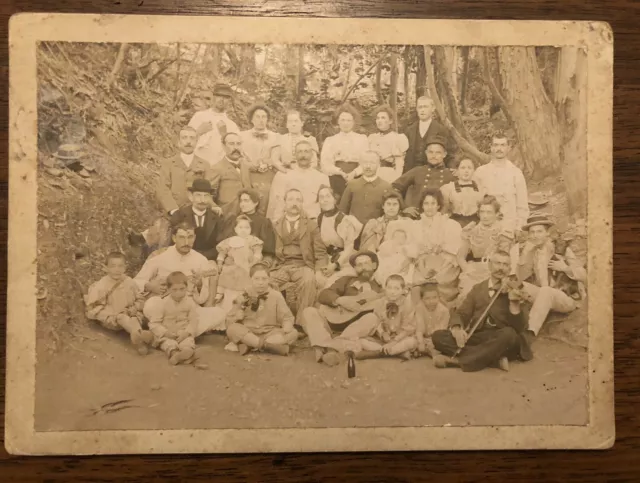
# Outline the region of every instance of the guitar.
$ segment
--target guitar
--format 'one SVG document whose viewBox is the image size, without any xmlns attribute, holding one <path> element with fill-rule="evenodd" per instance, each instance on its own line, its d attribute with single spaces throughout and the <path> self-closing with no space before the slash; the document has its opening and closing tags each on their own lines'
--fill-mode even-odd
<svg viewBox="0 0 640 483">
<path fill-rule="evenodd" d="M 384 292 L 377 292 L 369 291 L 356 295 L 343 297 L 344 299 L 351 300 L 360 305 L 361 309 L 356 312 L 348 310 L 341 306 L 335 307 L 331 307 L 327 305 L 321 304 L 319 310 L 320 314 L 330 323 L 336 325 L 344 324 L 353 322 L 364 315 L 373 311 L 377 301 L 384 296 Z"/>
</svg>

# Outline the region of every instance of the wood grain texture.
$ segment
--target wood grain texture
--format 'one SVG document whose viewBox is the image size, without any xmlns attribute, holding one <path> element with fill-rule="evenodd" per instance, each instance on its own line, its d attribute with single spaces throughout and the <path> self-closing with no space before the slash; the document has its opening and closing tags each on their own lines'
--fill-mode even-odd
<svg viewBox="0 0 640 483">
<path fill-rule="evenodd" d="M 6 39 L 8 17 L 16 12 L 39 11 L 86 13 L 294 16 L 351 16 L 366 17 L 606 20 L 612 25 L 615 37 L 614 124 L 614 199 L 615 363 L 617 442 L 612 450 L 604 452 L 514 452 L 345 454 L 201 456 L 64 457 L 28 458 L 13 457 L 0 450 L 0 481 L 112 481 L 116 479 L 141 482 L 167 479 L 182 480 L 255 481 L 418 481 L 428 479 L 435 481 L 553 481 L 580 480 L 584 482 L 609 481 L 638 481 L 640 477 L 640 388 L 640 318 L 637 314 L 637 302 L 640 298 L 637 267 L 638 249 L 640 194 L 640 117 L 637 110 L 640 100 L 640 34 L 638 30 L 640 3 L 629 0 L 595 1 L 568 0 L 563 2 L 545 0 L 508 2 L 496 1 L 380 1 L 360 0 L 325 2 L 314 1 L 254 1 L 250 2 L 198 0 L 180 8 L 170 0 L 105 1 L 63 0 L 55 2 L 16 0 L 2 4 L 0 32 Z M 8 140 L 7 97 L 3 95 L 0 138 L 0 208 L 3 214 L 0 221 L 2 296 L 6 298 L 7 180 L 7 148 Z M 0 81 L 4 92 L 8 92 L 8 50 L 5 42 L 1 54 Z M 5 361 L 3 351 L 0 366 L 3 384 Z M 3 302 L 0 306 L 3 324 L 7 313 Z M 3 326 L 0 335 L 4 346 L 5 331 Z"/>
</svg>

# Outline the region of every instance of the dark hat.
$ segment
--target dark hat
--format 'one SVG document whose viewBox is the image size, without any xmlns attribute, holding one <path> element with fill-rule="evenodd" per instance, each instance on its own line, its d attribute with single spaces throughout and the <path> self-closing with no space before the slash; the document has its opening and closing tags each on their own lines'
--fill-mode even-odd
<svg viewBox="0 0 640 483">
<path fill-rule="evenodd" d="M 528 218 L 526 224 L 521 228 L 524 230 L 528 230 L 530 227 L 539 225 L 546 226 L 552 226 L 555 224 L 545 215 L 535 215 Z"/>
<path fill-rule="evenodd" d="M 440 133 L 436 133 L 435 135 L 428 137 L 427 138 L 424 143 L 424 149 L 426 149 L 429 145 L 434 144 L 438 144 L 442 146 L 446 151 L 447 142 L 445 138 Z"/>
<path fill-rule="evenodd" d="M 201 192 L 212 193 L 213 191 L 211 184 L 208 180 L 199 178 L 193 181 L 192 186 L 187 189 L 191 192 Z"/>
<path fill-rule="evenodd" d="M 84 153 L 82 145 L 76 144 L 64 144 L 59 146 L 58 151 L 52 155 L 58 159 L 69 160 L 79 160 L 87 155 Z"/>
<path fill-rule="evenodd" d="M 214 96 L 231 97 L 233 96 L 233 92 L 230 86 L 226 84 L 221 83 L 217 83 L 214 87 L 212 93 Z"/>
<path fill-rule="evenodd" d="M 371 251 L 366 250 L 364 251 L 360 251 L 353 254 L 349 257 L 349 262 L 352 267 L 354 267 L 356 259 L 361 256 L 368 256 L 377 266 L 378 264 L 378 257 L 375 253 Z"/>
</svg>

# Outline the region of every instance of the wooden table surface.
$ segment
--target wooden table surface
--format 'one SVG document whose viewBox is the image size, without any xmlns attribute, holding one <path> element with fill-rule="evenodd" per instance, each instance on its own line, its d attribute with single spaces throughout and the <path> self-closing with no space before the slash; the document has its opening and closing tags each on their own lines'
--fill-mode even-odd
<svg viewBox="0 0 640 483">
<path fill-rule="evenodd" d="M 612 450 L 601 452 L 521 452 L 314 454 L 207 456 L 46 457 L 36 458 L 12 457 L 0 449 L 0 481 L 110 481 L 121 479 L 140 482 L 164 479 L 234 481 L 417 481 L 429 479 L 433 481 L 564 481 L 571 479 L 587 482 L 640 481 L 640 320 L 635 302 L 640 299 L 637 266 L 638 251 L 632 240 L 640 233 L 637 210 L 640 206 L 640 116 L 637 108 L 640 103 L 640 3 L 629 0 L 597 1 L 574 0 L 559 2 L 545 0 L 508 2 L 502 1 L 375 1 L 371 0 L 322 2 L 314 0 L 300 1 L 210 1 L 178 2 L 167 0 L 60 0 L 56 2 L 15 0 L 1 3 L 2 35 L 6 38 L 9 15 L 19 12 L 38 12 L 211 15 L 331 16 L 435 18 L 536 19 L 559 20 L 605 20 L 613 26 L 615 41 L 614 121 L 615 313 L 615 369 L 617 442 Z M 6 150 L 8 141 L 7 96 L 2 96 L 0 188 L 1 186 L 2 296 L 6 295 L 7 178 Z M 8 51 L 6 42 L 2 50 L 0 80 L 4 92 L 8 92 Z M 3 351 L 0 370 L 4 381 L 5 355 Z M 0 303 L 4 322 L 6 305 Z M 4 346 L 4 326 L 0 332 Z"/>
</svg>

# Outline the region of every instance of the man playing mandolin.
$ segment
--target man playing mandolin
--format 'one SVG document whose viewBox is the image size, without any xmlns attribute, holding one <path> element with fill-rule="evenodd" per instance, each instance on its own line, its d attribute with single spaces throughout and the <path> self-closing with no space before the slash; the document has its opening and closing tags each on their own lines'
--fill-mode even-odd
<svg viewBox="0 0 640 483">
<path fill-rule="evenodd" d="M 368 251 L 362 251 L 352 255 L 349 260 L 357 276 L 343 276 L 329 287 L 321 291 L 318 298 L 319 307 L 309 307 L 303 310 L 301 321 L 301 325 L 309 339 L 311 346 L 315 348 L 317 362 L 323 362 L 331 366 L 338 364 L 345 349 L 344 344 L 348 344 L 349 340 L 337 340 L 332 337 L 332 333 L 341 333 L 354 322 L 364 315 L 373 311 L 373 302 L 382 296 L 382 287 L 374 280 L 373 275 L 377 268 L 378 258 L 375 253 Z M 351 338 L 366 337 L 369 332 L 369 328 L 364 326 L 362 334 L 350 334 Z"/>
</svg>

